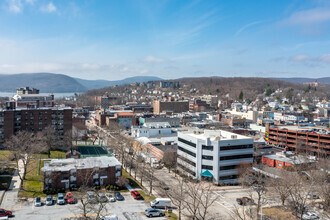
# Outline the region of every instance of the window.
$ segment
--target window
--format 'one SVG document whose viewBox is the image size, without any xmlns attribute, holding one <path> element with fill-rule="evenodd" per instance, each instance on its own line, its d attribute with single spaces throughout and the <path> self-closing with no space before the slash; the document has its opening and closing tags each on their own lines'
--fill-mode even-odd
<svg viewBox="0 0 330 220">
<path fill-rule="evenodd" d="M 233 165 L 229 166 L 220 166 L 220 171 L 223 170 L 227 170 L 236 169 L 236 166 L 238 165 Z"/>
<path fill-rule="evenodd" d="M 245 149 L 253 148 L 253 145 L 233 145 L 231 146 L 220 146 L 220 151 L 230 150 Z"/>
<path fill-rule="evenodd" d="M 196 154 L 179 146 L 178 148 L 179 150 L 188 154 L 194 157 L 196 157 Z"/>
<path fill-rule="evenodd" d="M 213 170 L 213 166 L 206 165 L 202 165 L 202 169 Z"/>
<path fill-rule="evenodd" d="M 238 175 L 230 175 L 228 176 L 220 176 L 219 179 L 220 180 L 236 179 L 238 178 Z"/>
<path fill-rule="evenodd" d="M 204 150 L 208 150 L 213 151 L 213 146 L 210 146 L 202 145 L 202 149 Z"/>
<path fill-rule="evenodd" d="M 202 159 L 209 160 L 213 160 L 213 156 L 210 156 L 204 155 L 203 154 Z"/>
<path fill-rule="evenodd" d="M 196 148 L 196 144 L 181 138 L 178 138 L 178 142 L 179 141 L 195 148 Z"/>
<path fill-rule="evenodd" d="M 248 158 L 252 158 L 253 156 L 253 154 L 245 154 L 243 155 L 238 155 L 224 156 L 220 157 L 220 160 L 230 160 L 239 159 Z"/>
</svg>

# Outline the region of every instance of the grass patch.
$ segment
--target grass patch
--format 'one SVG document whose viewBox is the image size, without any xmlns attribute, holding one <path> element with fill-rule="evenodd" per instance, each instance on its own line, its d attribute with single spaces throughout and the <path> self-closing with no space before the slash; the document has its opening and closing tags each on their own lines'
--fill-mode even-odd
<svg viewBox="0 0 330 220">
<path fill-rule="evenodd" d="M 150 202 L 156 199 L 156 197 L 154 196 L 150 196 L 143 191 L 141 190 L 139 190 L 140 195 L 143 197 L 146 202 Z"/>
<path fill-rule="evenodd" d="M 142 189 L 142 187 L 138 181 L 136 180 L 131 176 L 129 174 L 125 169 L 122 169 L 122 176 L 123 176 L 129 181 L 129 185 L 133 188 L 138 188 Z"/>
<path fill-rule="evenodd" d="M 283 220 L 292 220 L 296 219 L 294 215 L 293 215 L 291 211 L 287 210 L 283 210 L 282 208 L 278 207 L 271 207 L 269 208 L 263 208 L 263 213 L 268 216 L 272 219 Z"/>
<path fill-rule="evenodd" d="M 167 219 L 172 220 L 177 220 L 178 219 L 177 215 L 172 212 L 166 212 L 168 211 L 165 212 Z"/>
<path fill-rule="evenodd" d="M 23 183 L 23 188 L 24 189 L 19 192 L 19 196 L 26 197 L 36 197 L 40 196 L 41 197 L 46 196 L 43 192 L 43 172 L 40 170 L 39 172 L 39 158 L 37 158 L 33 160 L 28 164 L 26 179 Z"/>
<path fill-rule="evenodd" d="M 0 160 L 9 160 L 9 157 L 11 153 L 9 150 L 1 150 L 0 153 Z"/>
<path fill-rule="evenodd" d="M 42 154 L 41 153 L 39 157 L 42 159 L 58 159 L 65 158 L 65 152 L 61 151 L 50 151 L 50 156 L 49 158 L 47 153 Z"/>
</svg>

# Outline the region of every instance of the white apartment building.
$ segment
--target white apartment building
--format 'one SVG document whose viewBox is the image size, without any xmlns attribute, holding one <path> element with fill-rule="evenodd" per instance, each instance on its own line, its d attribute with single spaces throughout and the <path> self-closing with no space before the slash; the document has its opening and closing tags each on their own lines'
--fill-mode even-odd
<svg viewBox="0 0 330 220">
<path fill-rule="evenodd" d="M 157 137 L 163 135 L 169 135 L 172 133 L 172 129 L 169 123 L 167 122 L 148 122 L 146 123 L 145 123 L 141 126 L 132 126 L 131 129 L 131 136 L 136 138 L 139 137 Z"/>
<path fill-rule="evenodd" d="M 221 130 L 200 130 L 198 131 L 178 132 L 178 170 L 182 173 L 195 179 L 201 180 L 201 179 L 206 178 L 211 179 L 216 184 L 233 184 L 238 183 L 238 166 L 242 164 L 253 164 L 253 154 L 254 150 L 253 145 L 253 138 Z"/>
</svg>

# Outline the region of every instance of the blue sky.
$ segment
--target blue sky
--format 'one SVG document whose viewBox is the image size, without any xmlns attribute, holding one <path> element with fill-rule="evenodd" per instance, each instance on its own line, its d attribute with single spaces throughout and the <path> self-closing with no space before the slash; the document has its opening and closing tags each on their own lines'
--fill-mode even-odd
<svg viewBox="0 0 330 220">
<path fill-rule="evenodd" d="M 187 1 L 183 0 L 133 0 L 129 1 L 121 0 L 58 0 L 5 0 L 0 2 L 0 73 L 45 72 L 61 73 L 80 78 L 116 80 L 131 76 L 144 75 L 157 76 L 168 79 L 182 77 L 215 76 L 288 77 L 325 77 L 330 75 L 330 1 L 315 0 L 278 0 L 274 1 L 268 0 L 232 0 L 228 1 L 214 0 Z"/>
</svg>

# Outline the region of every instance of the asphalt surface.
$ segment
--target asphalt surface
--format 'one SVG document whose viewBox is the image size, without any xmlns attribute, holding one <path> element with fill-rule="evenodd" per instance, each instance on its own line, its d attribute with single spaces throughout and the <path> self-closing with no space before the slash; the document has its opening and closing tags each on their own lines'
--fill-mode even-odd
<svg viewBox="0 0 330 220">
<path fill-rule="evenodd" d="M 33 199 L 29 199 L 29 201 L 22 202 L 18 202 L 12 211 L 15 216 L 10 219 L 23 219 L 25 220 L 30 219 L 37 220 L 68 219 L 76 217 L 82 214 L 82 210 L 78 207 L 80 206 L 79 202 L 76 204 L 71 204 L 59 205 L 55 204 L 51 206 L 44 205 L 40 207 L 35 207 Z M 144 214 L 144 209 L 150 208 L 149 204 L 142 200 L 134 200 L 132 196 L 128 193 L 122 193 L 125 199 L 124 201 L 117 201 L 112 203 L 108 202 L 105 210 L 100 214 L 105 215 L 116 214 L 120 220 L 141 220 L 148 219 Z M 153 219 L 165 220 L 167 218 L 161 217 L 154 217 Z M 95 213 L 91 213 L 90 217 L 94 217 L 97 215 Z M 42 201 L 45 202 L 45 198 L 42 198 Z"/>
</svg>

